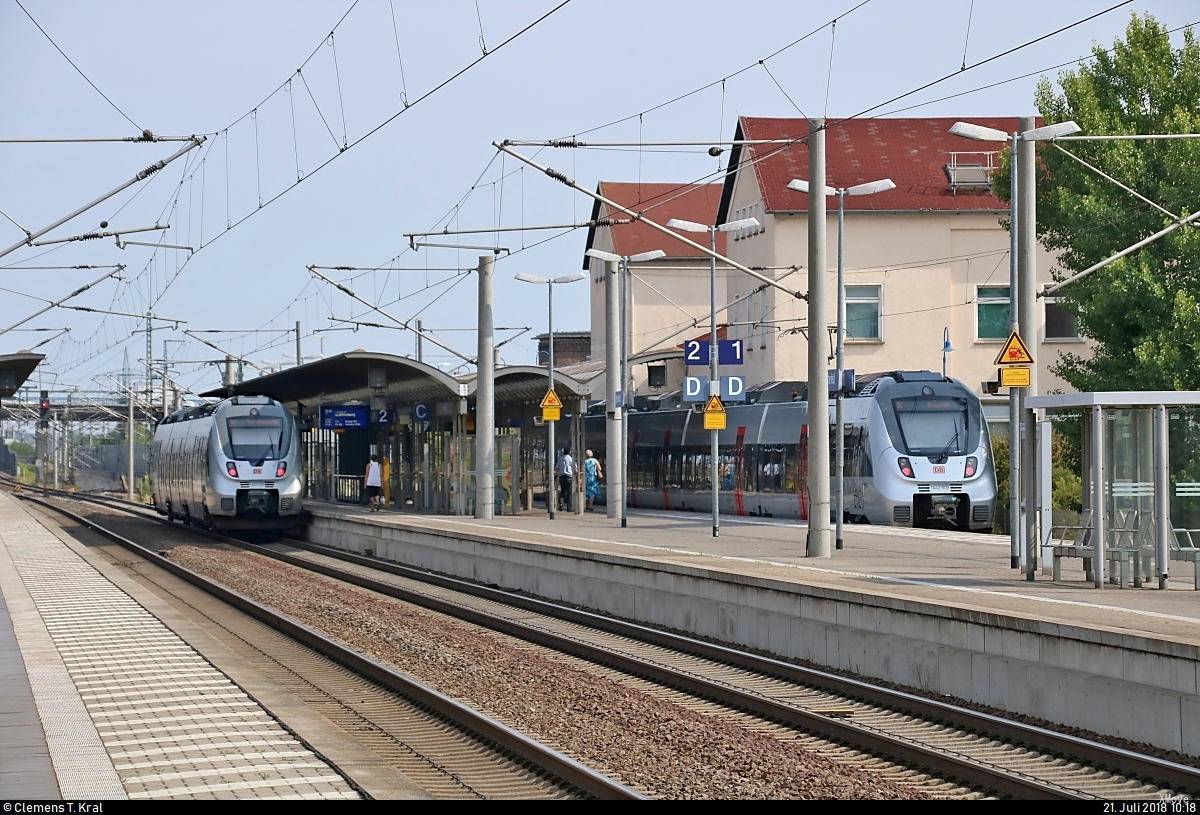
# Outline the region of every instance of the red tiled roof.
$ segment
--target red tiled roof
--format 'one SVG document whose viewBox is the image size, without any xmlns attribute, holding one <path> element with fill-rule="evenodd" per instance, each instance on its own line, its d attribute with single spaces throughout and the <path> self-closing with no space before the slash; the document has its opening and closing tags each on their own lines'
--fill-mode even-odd
<svg viewBox="0 0 1200 815">
<path fill-rule="evenodd" d="M 1004 150 L 1005 145 L 976 141 L 948 134 L 951 126 L 960 119 L 1008 132 L 1018 128 L 1018 118 L 965 116 L 957 118 L 886 118 L 853 120 L 832 124 L 826 134 L 827 185 L 845 187 L 889 177 L 897 184 L 894 190 L 867 196 L 846 197 L 846 210 L 914 211 L 927 210 L 1005 210 L 1008 206 L 986 190 L 961 189 L 952 193 L 946 168 L 951 152 L 980 152 Z M 777 145 L 745 145 L 754 158 L 777 152 L 752 165 L 768 211 L 791 212 L 807 210 L 807 195 L 785 187 L 793 178 L 808 179 L 808 145 L 799 143 L 779 151 Z M 796 138 L 806 135 L 809 127 L 803 118 L 740 117 L 738 139 L 767 139 Z M 728 176 L 721 207 L 729 207 L 733 176 Z M 731 164 L 740 158 L 736 149 L 731 154 Z M 732 217 L 722 210 L 721 219 Z"/>
<path fill-rule="evenodd" d="M 723 184 L 690 185 L 683 183 L 646 183 L 601 181 L 598 190 L 601 195 L 635 211 L 642 211 L 651 206 L 646 216 L 663 225 L 673 217 L 707 225 L 715 224 Z M 610 226 L 616 253 L 622 255 L 632 255 L 656 249 L 664 250 L 670 258 L 706 257 L 702 252 L 670 238 L 641 222 Z M 625 214 L 598 203 L 593 210 L 593 219 L 604 217 L 623 218 Z M 709 238 L 704 233 L 679 233 L 699 243 L 706 244 Z M 724 255 L 726 244 L 726 234 L 717 233 L 717 251 Z M 593 247 L 594 229 L 590 229 L 585 249 Z M 588 268 L 588 260 L 585 255 L 583 267 Z"/>
</svg>

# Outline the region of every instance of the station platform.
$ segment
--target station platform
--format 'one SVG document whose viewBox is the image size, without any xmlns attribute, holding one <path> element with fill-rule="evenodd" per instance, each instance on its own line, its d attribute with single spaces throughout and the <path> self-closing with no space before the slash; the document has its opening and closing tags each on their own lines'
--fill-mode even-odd
<svg viewBox="0 0 1200 815">
<path fill-rule="evenodd" d="M 360 796 L 343 777 L 278 722 L 250 696 L 120 588 L 111 583 L 12 496 L 0 493 L 0 710 L 0 799 L 355 798 Z"/>
<path fill-rule="evenodd" d="M 829 559 L 805 559 L 805 524 L 753 518 L 722 518 L 720 538 L 712 538 L 709 515 L 631 509 L 627 529 L 604 514 L 529 513 L 486 520 L 367 511 L 361 507 L 308 501 L 310 541 L 401 562 L 688 633 L 1097 732 L 1200 756 L 1200 594 L 1192 590 L 1190 567 L 1180 565 L 1170 590 L 1093 588 L 1076 560 L 1057 584 L 1045 577 L 1031 583 L 1009 566 L 1009 539 L 1001 536 L 888 527 L 846 526 L 845 547 Z"/>
</svg>

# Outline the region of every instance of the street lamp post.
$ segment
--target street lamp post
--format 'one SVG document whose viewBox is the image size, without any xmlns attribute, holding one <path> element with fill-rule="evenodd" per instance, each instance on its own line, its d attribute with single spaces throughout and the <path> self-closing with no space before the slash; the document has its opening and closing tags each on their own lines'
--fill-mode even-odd
<svg viewBox="0 0 1200 815">
<path fill-rule="evenodd" d="M 548 300 L 548 381 L 549 389 L 554 390 L 554 341 L 553 318 L 553 285 L 575 282 L 587 278 L 582 272 L 553 278 L 540 277 L 522 272 L 514 276 L 517 280 L 528 283 L 546 285 Z M 556 452 L 555 427 L 557 423 L 551 420 L 548 424 L 548 478 L 547 507 L 549 520 L 555 519 L 556 501 L 555 466 Z"/>
<path fill-rule="evenodd" d="M 949 329 L 947 325 L 943 330 L 942 365 L 942 374 L 943 378 L 948 378 L 948 355 L 954 350 L 951 342 Z"/>
<path fill-rule="evenodd" d="M 1010 331 L 1019 331 L 1019 318 L 1018 297 L 1023 301 L 1028 297 L 1030 313 L 1035 296 L 1032 277 L 1027 281 L 1028 285 L 1019 286 L 1019 261 L 1022 246 L 1031 246 L 1034 239 L 1032 218 L 1027 225 L 1019 218 L 1018 193 L 1020 172 L 1019 143 L 1053 139 L 1078 133 L 1081 129 L 1073 120 L 1020 132 L 1007 133 L 997 129 L 965 122 L 957 122 L 949 129 L 951 134 L 979 141 L 1010 143 L 1010 261 L 1009 294 Z M 1009 388 L 1009 486 L 1010 568 L 1024 567 L 1025 551 L 1021 544 L 1021 503 L 1019 486 L 1021 481 L 1020 443 L 1020 420 L 1024 388 Z M 1036 337 L 1028 337 L 1027 341 L 1036 342 Z"/>
<path fill-rule="evenodd" d="M 621 494 L 616 498 L 619 502 L 618 511 L 622 528 L 628 526 L 627 507 L 628 473 L 628 420 L 630 396 L 632 389 L 632 380 L 629 363 L 629 349 L 631 342 L 630 312 L 632 307 L 631 264 L 637 262 L 647 262 L 667 257 L 663 250 L 652 250 L 634 255 L 622 256 L 596 249 L 589 249 L 584 253 L 590 257 L 618 263 L 621 271 L 620 346 L 621 438 Z"/>
<path fill-rule="evenodd" d="M 756 218 L 747 218 L 712 226 L 679 219 L 671 219 L 666 223 L 667 228 L 689 232 L 708 232 L 710 240 L 710 345 L 709 353 L 710 379 L 709 395 L 719 395 L 718 346 L 716 315 L 716 236 L 718 232 L 730 232 L 745 228 L 756 228 L 762 225 Z M 711 452 L 710 471 L 712 498 L 712 535 L 719 538 L 719 474 L 718 467 L 719 445 L 719 431 L 713 430 L 711 434 Z"/>
<path fill-rule="evenodd" d="M 844 549 L 843 527 L 844 509 L 844 380 L 844 348 L 846 336 L 846 312 L 844 274 L 844 204 L 846 195 L 857 196 L 874 194 L 896 188 L 891 179 L 886 178 L 845 188 L 824 187 L 825 195 L 837 195 L 838 205 L 837 279 L 837 321 L 835 351 L 835 424 L 836 428 L 835 477 L 836 484 L 834 508 L 835 522 L 835 549 Z M 791 189 L 809 194 L 809 183 L 800 179 L 794 179 L 786 185 Z M 814 385 L 810 376 L 810 391 Z"/>
</svg>

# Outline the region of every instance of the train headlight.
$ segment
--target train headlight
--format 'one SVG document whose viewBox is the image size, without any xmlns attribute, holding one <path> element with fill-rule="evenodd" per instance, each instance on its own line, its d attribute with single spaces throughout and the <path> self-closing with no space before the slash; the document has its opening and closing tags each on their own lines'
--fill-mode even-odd
<svg viewBox="0 0 1200 815">
<path fill-rule="evenodd" d="M 964 477 L 969 478 L 977 474 L 978 467 L 978 459 L 974 455 L 966 458 Z"/>
<path fill-rule="evenodd" d="M 236 464 L 232 461 L 227 461 L 226 466 L 227 473 L 231 478 L 238 479 L 238 473 Z"/>
<path fill-rule="evenodd" d="M 898 457 L 897 461 L 900 471 L 905 478 L 914 478 L 914 472 L 910 460 L 906 457 Z"/>
<path fill-rule="evenodd" d="M 275 474 L 276 478 L 282 478 L 286 475 L 287 467 L 286 462 L 280 461 L 277 465 L 276 472 Z"/>
</svg>

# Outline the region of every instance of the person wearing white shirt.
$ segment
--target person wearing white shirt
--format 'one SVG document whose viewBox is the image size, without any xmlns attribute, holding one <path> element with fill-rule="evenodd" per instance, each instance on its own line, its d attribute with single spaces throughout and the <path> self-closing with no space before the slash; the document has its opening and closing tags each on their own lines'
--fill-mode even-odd
<svg viewBox="0 0 1200 815">
<path fill-rule="evenodd" d="M 381 467 L 376 455 L 372 455 L 366 467 L 364 475 L 364 482 L 369 500 L 370 511 L 376 511 L 380 510 L 381 482 Z"/>
</svg>

